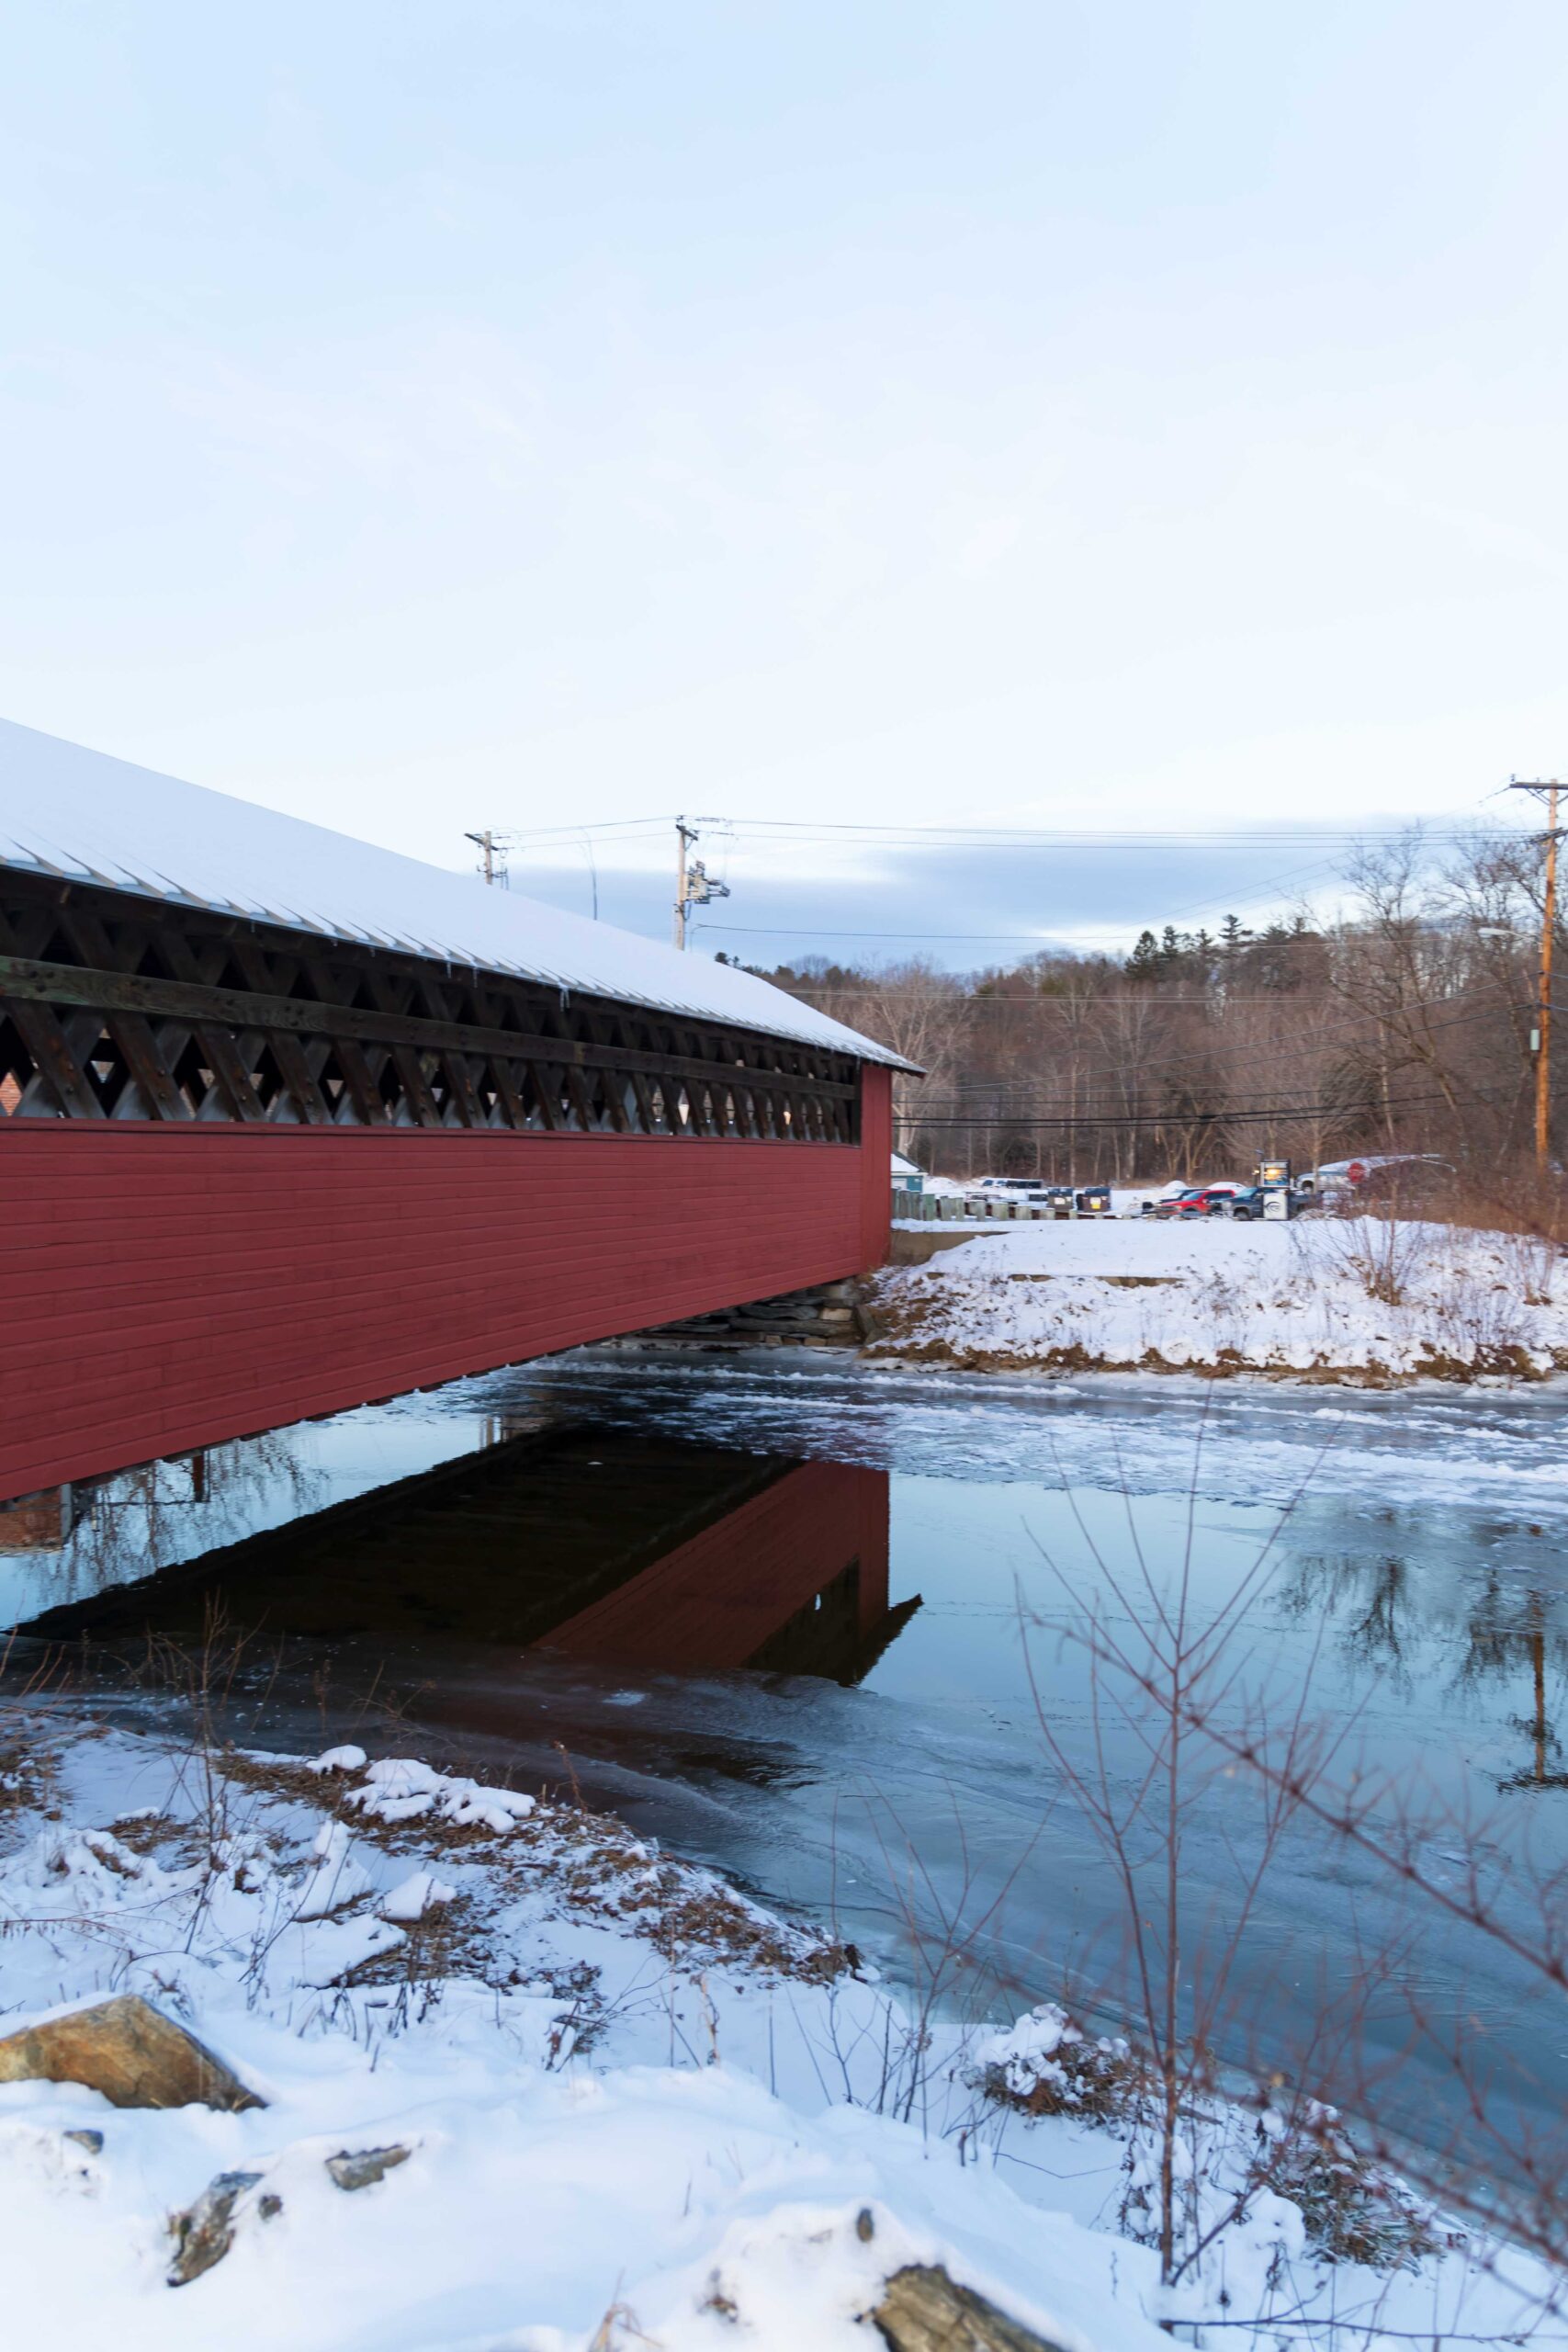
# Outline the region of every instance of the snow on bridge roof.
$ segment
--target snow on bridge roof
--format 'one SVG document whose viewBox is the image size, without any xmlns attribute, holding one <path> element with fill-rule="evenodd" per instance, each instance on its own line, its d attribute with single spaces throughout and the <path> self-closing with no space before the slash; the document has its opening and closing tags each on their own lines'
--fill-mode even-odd
<svg viewBox="0 0 1568 2352">
<path fill-rule="evenodd" d="M 213 910 L 534 980 L 568 990 L 720 1022 L 905 1069 L 915 1067 L 885 1046 L 826 1017 L 754 976 L 364 842 L 0 719 L 0 866 L 44 872 L 148 898 Z"/>
</svg>

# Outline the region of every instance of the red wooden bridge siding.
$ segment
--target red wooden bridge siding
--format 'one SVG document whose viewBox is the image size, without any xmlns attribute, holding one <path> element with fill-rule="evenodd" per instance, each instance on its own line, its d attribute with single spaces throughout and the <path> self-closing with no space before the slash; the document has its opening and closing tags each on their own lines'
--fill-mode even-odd
<svg viewBox="0 0 1568 2352">
<path fill-rule="evenodd" d="M 14 1120 L 0 1125 L 0 1499 L 605 1337 L 840 1277 L 881 1262 L 888 1238 L 890 1072 L 863 1064 L 861 1146 L 584 1135 Z"/>
</svg>

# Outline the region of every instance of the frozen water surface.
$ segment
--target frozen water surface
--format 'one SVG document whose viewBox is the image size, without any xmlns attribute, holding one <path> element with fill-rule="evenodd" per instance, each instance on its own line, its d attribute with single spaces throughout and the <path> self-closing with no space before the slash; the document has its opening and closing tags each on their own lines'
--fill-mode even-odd
<svg viewBox="0 0 1568 2352">
<path fill-rule="evenodd" d="M 285 1661 L 247 1690 L 253 1727 L 320 1744 L 321 1670 L 335 1730 L 375 1739 L 356 1693 L 395 1690 L 408 1712 L 396 1743 L 559 1781 L 568 1760 L 587 1792 L 777 1901 L 828 1911 L 886 1964 L 917 1974 L 950 1923 L 967 1942 L 975 1998 L 1119 1997 L 1120 1916 L 1111 1874 L 1042 1729 L 1081 1768 L 1097 1753 L 1082 1617 L 1091 1605 L 1129 1634 L 1141 1563 L 1166 1596 L 1190 1556 L 1192 1607 L 1204 1619 L 1247 1577 L 1257 1585 L 1227 1657 L 1227 1722 L 1306 1703 L 1338 1744 L 1334 1774 L 1383 1774 L 1402 1806 L 1439 1807 L 1450 1825 L 1421 1849 L 1434 1871 L 1461 1871 L 1451 1818 L 1463 1815 L 1489 1860 L 1550 1872 L 1568 1860 L 1564 1577 L 1568 1462 L 1562 1389 L 1367 1392 L 1250 1383 L 1004 1380 L 875 1370 L 818 1356 L 654 1356 L 587 1351 L 105 1483 L 55 1542 L 0 1557 L 0 1593 L 10 1620 L 103 1645 L 103 1698 L 135 1714 L 159 1708 L 112 1667 L 148 1623 L 181 1637 L 218 1592 L 231 1623 L 262 1625 Z M 1561 2109 L 1568 2065 L 1524 1972 L 1398 1906 L 1374 1867 L 1301 1827 L 1285 1840 L 1247 1935 L 1230 2052 L 1288 2061 L 1327 1989 L 1340 1993 L 1391 1937 L 1416 1929 L 1397 1973 L 1433 2021 L 1472 2016 L 1497 2079 L 1494 2106 Z M 1192 1937 L 1221 1940 L 1257 1837 L 1257 1795 L 1242 1776 L 1207 1785 L 1183 1861 Z M 1388 2113 L 1439 2141 L 1463 2125 L 1453 2086 L 1431 2049 L 1383 2093 Z M 1138 1770 L 1138 1733 L 1101 1713 L 1100 1748 L 1114 1787 Z M 1403 2043 L 1409 2014 L 1392 1994 L 1368 2018 L 1373 2047 Z M 1520 1887 L 1499 1898 L 1519 1926 L 1531 1917 Z"/>
</svg>

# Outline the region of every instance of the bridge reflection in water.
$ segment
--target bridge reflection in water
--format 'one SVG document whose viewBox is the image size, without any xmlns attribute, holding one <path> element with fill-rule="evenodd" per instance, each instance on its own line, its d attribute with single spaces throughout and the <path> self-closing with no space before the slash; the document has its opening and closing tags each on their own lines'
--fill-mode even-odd
<svg viewBox="0 0 1568 2352">
<path fill-rule="evenodd" d="M 440 1679 L 443 1660 L 500 1663 L 533 1653 L 690 1675 L 740 1668 L 858 1682 L 919 1603 L 888 1608 L 888 1477 L 859 1465 L 744 1455 L 605 1428 L 504 1430 L 498 1443 L 34 1618 L 26 1633 L 118 1649 L 150 1634 L 195 1646 L 220 1615 L 229 1628 L 309 1649 L 383 1656 L 400 1675 L 423 1671 Z"/>
</svg>

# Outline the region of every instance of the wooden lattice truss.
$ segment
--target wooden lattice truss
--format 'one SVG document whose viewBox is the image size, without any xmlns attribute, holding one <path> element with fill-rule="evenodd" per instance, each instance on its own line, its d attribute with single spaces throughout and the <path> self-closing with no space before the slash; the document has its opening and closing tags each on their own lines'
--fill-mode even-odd
<svg viewBox="0 0 1568 2352">
<path fill-rule="evenodd" d="M 858 1139 L 858 1075 L 853 1058 L 816 1047 L 419 957 L 95 888 L 8 872 L 0 876 L 0 1114 L 76 1118 L 514 1129 L 852 1143 Z"/>
</svg>

